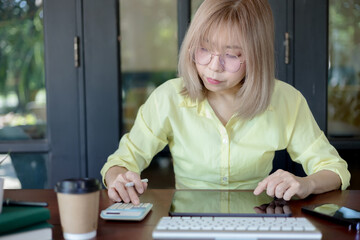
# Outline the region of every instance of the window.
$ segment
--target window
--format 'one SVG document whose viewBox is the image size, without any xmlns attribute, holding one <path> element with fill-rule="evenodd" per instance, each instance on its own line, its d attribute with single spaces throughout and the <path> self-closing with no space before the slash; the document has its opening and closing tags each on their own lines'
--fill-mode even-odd
<svg viewBox="0 0 360 240">
<path fill-rule="evenodd" d="M 329 52 L 328 75 L 328 133 L 330 137 L 359 137 L 360 135 L 360 43 L 360 0 L 345 0 L 341 1 L 333 0 L 329 0 Z"/>
<path fill-rule="evenodd" d="M 121 0 L 119 5 L 120 7 L 120 23 L 121 45 L 120 51 L 121 61 L 122 94 L 123 110 L 123 120 L 124 132 L 128 132 L 133 125 L 138 109 L 145 101 L 153 90 L 159 85 L 169 79 L 176 77 L 177 73 L 177 2 L 172 0 L 150 0 L 146 1 L 138 0 Z"/>
<path fill-rule="evenodd" d="M 7 0 L 0 2 L 0 106 L 0 141 L 41 139 L 45 138 L 46 128 L 46 98 L 44 74 L 44 67 L 43 26 L 43 18 L 42 1 Z"/>
<path fill-rule="evenodd" d="M 34 152 L 34 140 L 44 140 L 46 136 L 46 96 L 44 70 L 44 58 L 43 7 L 42 0 L 1 0 L 0 5 L 0 124 L 0 143 L 2 147 L 0 158 L 7 157 L 0 167 L 0 177 L 5 177 L 5 188 L 47 188 L 48 180 L 47 172 L 48 154 L 44 153 Z M 5 152 L 10 152 L 9 157 Z"/>
</svg>

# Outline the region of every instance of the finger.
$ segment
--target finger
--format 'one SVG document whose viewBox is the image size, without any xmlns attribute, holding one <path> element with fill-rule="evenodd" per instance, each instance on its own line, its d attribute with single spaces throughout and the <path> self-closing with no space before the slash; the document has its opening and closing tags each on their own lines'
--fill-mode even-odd
<svg viewBox="0 0 360 240">
<path fill-rule="evenodd" d="M 120 198 L 124 201 L 122 202 L 128 203 L 130 202 L 130 198 L 127 190 L 124 184 L 125 183 L 120 182 L 116 182 L 115 185 L 116 190 L 120 196 Z"/>
<path fill-rule="evenodd" d="M 143 182 L 144 191 L 146 191 L 148 187 L 148 183 L 147 182 Z"/>
<path fill-rule="evenodd" d="M 297 188 L 293 186 L 288 189 L 287 190 L 284 194 L 283 199 L 287 201 L 288 201 L 296 194 L 297 190 Z"/>
<path fill-rule="evenodd" d="M 120 202 L 121 200 L 121 199 L 118 193 L 115 188 L 112 187 L 108 189 L 108 195 L 110 199 L 116 202 Z"/>
<path fill-rule="evenodd" d="M 270 205 L 268 204 L 263 204 L 259 206 L 257 206 L 258 208 L 263 210 L 265 213 L 266 208 Z"/>
<path fill-rule="evenodd" d="M 140 204 L 140 200 L 139 197 L 147 188 L 148 184 L 145 182 L 141 182 L 143 188 L 143 192 L 139 192 L 136 188 L 132 187 L 127 187 L 130 199 L 132 200 L 130 201 L 136 205 Z"/>
<path fill-rule="evenodd" d="M 274 207 L 269 205 L 266 209 L 266 213 L 269 214 L 274 214 Z"/>
<path fill-rule="evenodd" d="M 253 192 L 255 195 L 258 195 L 262 193 L 267 187 L 267 182 L 265 178 L 264 180 L 258 183 L 258 185 Z"/>
<path fill-rule="evenodd" d="M 135 189 L 133 188 L 135 187 L 128 187 L 127 190 L 130 200 L 134 205 L 138 205 L 140 202 L 138 195 Z"/>
<path fill-rule="evenodd" d="M 276 204 L 275 201 L 277 200 L 274 200 L 268 204 L 267 203 L 267 207 L 270 207 L 275 208 Z"/>
<path fill-rule="evenodd" d="M 265 212 L 262 208 L 258 207 L 254 207 L 253 210 L 254 208 L 255 213 L 260 214 L 264 214 Z"/>
<path fill-rule="evenodd" d="M 276 206 L 275 209 L 275 213 L 278 214 L 283 214 L 284 212 L 284 211 L 283 207 L 280 206 Z"/>
<path fill-rule="evenodd" d="M 286 205 L 284 205 L 283 208 L 285 214 L 291 214 L 291 210 L 290 206 Z"/>
<path fill-rule="evenodd" d="M 145 183 L 141 182 L 140 178 L 135 181 L 134 182 L 134 186 L 136 190 L 139 194 L 142 194 L 144 191 L 144 184 Z"/>
<path fill-rule="evenodd" d="M 287 183 L 285 182 L 281 182 L 276 186 L 275 191 L 275 196 L 280 199 L 283 198 L 283 197 L 285 193 L 289 187 Z"/>
<path fill-rule="evenodd" d="M 144 182 L 142 182 L 143 188 L 144 189 L 142 193 L 138 192 L 138 196 L 139 196 L 144 193 L 147 189 L 148 185 L 148 183 Z"/>
<path fill-rule="evenodd" d="M 275 172 L 271 174 L 258 184 L 257 188 L 254 190 L 254 194 L 257 195 L 258 195 L 265 190 L 267 190 L 267 194 L 272 197 L 275 196 L 274 190 L 276 185 L 277 185 L 277 182 L 281 181 L 281 176 L 286 172 L 280 169 Z"/>
<path fill-rule="evenodd" d="M 134 172 L 128 171 L 126 174 L 126 178 L 127 180 L 132 182 L 134 183 L 134 187 L 138 193 L 142 194 L 144 191 L 144 186 L 142 181 L 141 183 L 141 179 L 139 174 Z"/>
<path fill-rule="evenodd" d="M 276 196 L 276 189 L 279 184 L 281 184 L 282 180 L 282 179 L 276 176 L 272 176 L 269 180 L 269 182 L 268 182 L 266 191 L 267 195 L 271 196 L 272 197 Z"/>
</svg>

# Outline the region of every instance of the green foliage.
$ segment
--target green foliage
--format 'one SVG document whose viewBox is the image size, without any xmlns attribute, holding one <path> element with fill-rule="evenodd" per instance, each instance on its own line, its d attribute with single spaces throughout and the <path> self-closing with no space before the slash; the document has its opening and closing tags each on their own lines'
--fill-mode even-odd
<svg viewBox="0 0 360 240">
<path fill-rule="evenodd" d="M 328 104 L 328 118 L 329 126 L 342 126 L 343 129 L 334 131 L 334 132 L 347 131 L 352 133 L 348 135 L 354 134 L 355 128 L 358 133 L 360 126 L 360 67 L 359 63 L 360 45 L 360 0 L 329 0 L 329 65 Z M 330 131 L 334 130 L 329 127 Z M 336 129 L 341 127 L 333 127 Z"/>
<path fill-rule="evenodd" d="M 18 99 L 18 106 L 13 109 L 0 109 L 1 112 L 5 113 L 9 111 L 20 112 L 26 112 L 26 103 L 34 101 L 37 91 L 45 88 L 44 71 L 44 58 L 43 29 L 42 6 L 36 6 L 36 0 L 0 0 L 0 95 L 5 97 L 9 94 L 15 92 Z"/>
<path fill-rule="evenodd" d="M 330 58 L 332 65 L 339 66 L 348 66 L 352 67 L 356 70 L 360 70 L 358 67 L 358 63 L 354 63 L 354 57 L 355 53 L 360 47 L 360 0 L 344 0 L 340 1 L 336 0 L 330 0 L 329 3 L 329 50 Z"/>
</svg>

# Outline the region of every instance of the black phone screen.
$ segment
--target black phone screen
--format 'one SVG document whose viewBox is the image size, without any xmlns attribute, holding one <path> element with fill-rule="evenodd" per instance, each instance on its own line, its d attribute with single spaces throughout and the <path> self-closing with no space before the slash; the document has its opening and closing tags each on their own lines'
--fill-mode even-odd
<svg viewBox="0 0 360 240">
<path fill-rule="evenodd" d="M 349 208 L 335 204 L 333 204 L 327 203 L 329 204 L 314 205 L 306 206 L 302 208 L 303 211 L 311 214 L 326 216 L 339 222 L 347 223 L 352 224 L 356 224 L 360 222 L 360 211 Z"/>
</svg>

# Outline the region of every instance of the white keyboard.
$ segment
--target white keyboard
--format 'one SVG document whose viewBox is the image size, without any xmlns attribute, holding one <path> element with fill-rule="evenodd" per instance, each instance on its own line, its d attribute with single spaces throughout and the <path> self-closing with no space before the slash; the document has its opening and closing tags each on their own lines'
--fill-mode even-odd
<svg viewBox="0 0 360 240">
<path fill-rule="evenodd" d="M 153 232 L 152 237 L 155 239 L 214 239 L 218 240 L 223 239 L 229 240 L 240 239 L 321 239 L 322 235 L 320 231 L 315 228 L 314 225 L 305 218 L 285 217 L 202 217 L 162 217 Z"/>
</svg>

